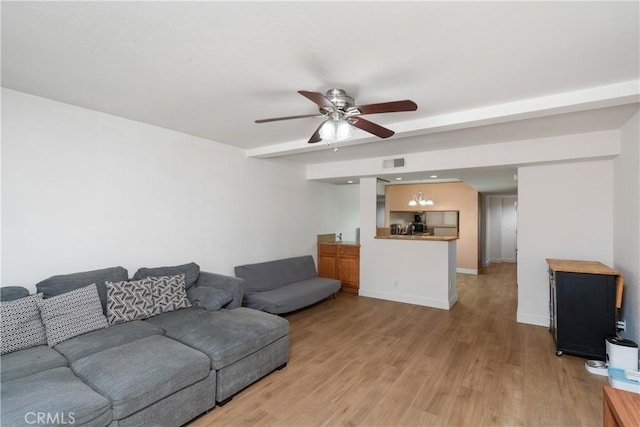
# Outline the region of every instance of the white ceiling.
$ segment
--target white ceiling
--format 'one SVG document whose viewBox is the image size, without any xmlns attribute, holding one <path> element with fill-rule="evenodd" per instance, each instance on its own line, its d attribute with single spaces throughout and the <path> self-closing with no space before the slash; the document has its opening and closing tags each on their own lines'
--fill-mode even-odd
<svg viewBox="0 0 640 427">
<path fill-rule="evenodd" d="M 281 157 L 307 164 L 430 150 L 511 140 L 619 128 L 638 108 L 640 49 L 639 2 L 269 2 L 2 2 L 2 86 L 202 137 L 245 149 L 250 157 Z M 255 124 L 254 119 L 316 113 L 318 108 L 296 90 L 325 91 L 333 87 L 347 89 L 359 105 L 411 98 L 419 105 L 418 111 L 367 116 L 371 120 L 397 131 L 396 136 L 383 141 L 359 131 L 335 153 L 323 144 L 308 145 L 306 141 L 320 123 L 319 118 Z"/>
</svg>

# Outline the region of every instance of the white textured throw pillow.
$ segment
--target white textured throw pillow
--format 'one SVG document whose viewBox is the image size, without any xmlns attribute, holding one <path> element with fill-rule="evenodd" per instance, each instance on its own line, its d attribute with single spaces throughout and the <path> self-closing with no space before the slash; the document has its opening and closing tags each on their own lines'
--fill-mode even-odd
<svg viewBox="0 0 640 427">
<path fill-rule="evenodd" d="M 38 305 L 46 331 L 48 346 L 52 347 L 61 342 L 76 336 L 95 330 L 108 327 L 107 320 L 104 316 L 96 285 L 93 284 L 49 298 L 38 301 Z"/>
<path fill-rule="evenodd" d="M 0 340 L 1 354 L 5 354 L 11 352 L 47 343 L 44 325 L 43 325 L 38 308 L 37 301 L 42 299 L 42 292 L 19 299 L 0 303 Z"/>
<path fill-rule="evenodd" d="M 187 297 L 185 282 L 185 274 L 173 276 L 151 277 L 148 279 L 152 281 L 152 294 L 154 305 L 153 316 L 172 311 L 181 308 L 187 308 L 192 306 Z"/>
<path fill-rule="evenodd" d="M 106 282 L 107 296 L 107 319 L 110 324 L 124 323 L 129 321 L 145 319 L 153 315 L 154 303 L 151 292 L 152 282 L 149 278 L 135 281 Z"/>
</svg>

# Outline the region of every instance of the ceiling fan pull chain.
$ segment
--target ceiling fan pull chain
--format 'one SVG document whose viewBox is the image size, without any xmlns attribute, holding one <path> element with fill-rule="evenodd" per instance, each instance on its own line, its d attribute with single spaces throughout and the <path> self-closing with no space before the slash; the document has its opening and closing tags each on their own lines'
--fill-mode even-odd
<svg viewBox="0 0 640 427">
<path fill-rule="evenodd" d="M 336 138 L 334 148 L 334 150 L 332 151 L 337 152 L 338 150 L 338 141 Z"/>
</svg>

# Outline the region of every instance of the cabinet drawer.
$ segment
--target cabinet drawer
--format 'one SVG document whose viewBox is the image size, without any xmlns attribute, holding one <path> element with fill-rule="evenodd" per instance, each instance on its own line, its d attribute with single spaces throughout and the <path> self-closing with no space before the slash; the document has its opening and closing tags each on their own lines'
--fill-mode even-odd
<svg viewBox="0 0 640 427">
<path fill-rule="evenodd" d="M 322 244 L 318 244 L 318 255 L 334 256 L 337 255 L 337 246 L 335 245 Z"/>
<path fill-rule="evenodd" d="M 340 255 L 347 255 L 358 256 L 359 254 L 359 247 L 357 246 L 338 246 Z"/>
</svg>

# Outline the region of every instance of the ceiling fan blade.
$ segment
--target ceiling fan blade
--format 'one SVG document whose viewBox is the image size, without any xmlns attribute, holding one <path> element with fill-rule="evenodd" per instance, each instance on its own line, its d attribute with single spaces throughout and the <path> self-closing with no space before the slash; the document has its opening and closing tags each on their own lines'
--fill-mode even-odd
<svg viewBox="0 0 640 427">
<path fill-rule="evenodd" d="M 307 115 L 288 116 L 275 118 L 263 119 L 255 120 L 255 123 L 264 123 L 277 121 L 295 119 L 304 118 L 321 117 L 324 115 L 320 114 L 309 114 Z"/>
<path fill-rule="evenodd" d="M 395 134 L 395 132 L 391 130 L 364 119 L 358 116 L 359 117 L 353 117 L 348 120 L 353 126 L 375 135 L 381 138 L 387 138 Z"/>
<path fill-rule="evenodd" d="M 304 96 L 316 104 L 321 108 L 335 109 L 336 107 L 331 101 L 322 94 L 318 92 L 304 91 L 300 90 L 298 93 Z"/>
<path fill-rule="evenodd" d="M 396 101 L 381 103 L 364 105 L 355 107 L 360 111 L 360 114 L 372 114 L 392 112 L 413 111 L 417 110 L 417 104 L 410 100 L 402 100 L 400 101 Z"/>
<path fill-rule="evenodd" d="M 326 121 L 326 120 L 320 124 L 316 130 L 312 135 L 308 141 L 308 143 L 316 143 L 322 141 L 322 139 L 320 135 L 320 130 Z"/>
</svg>

